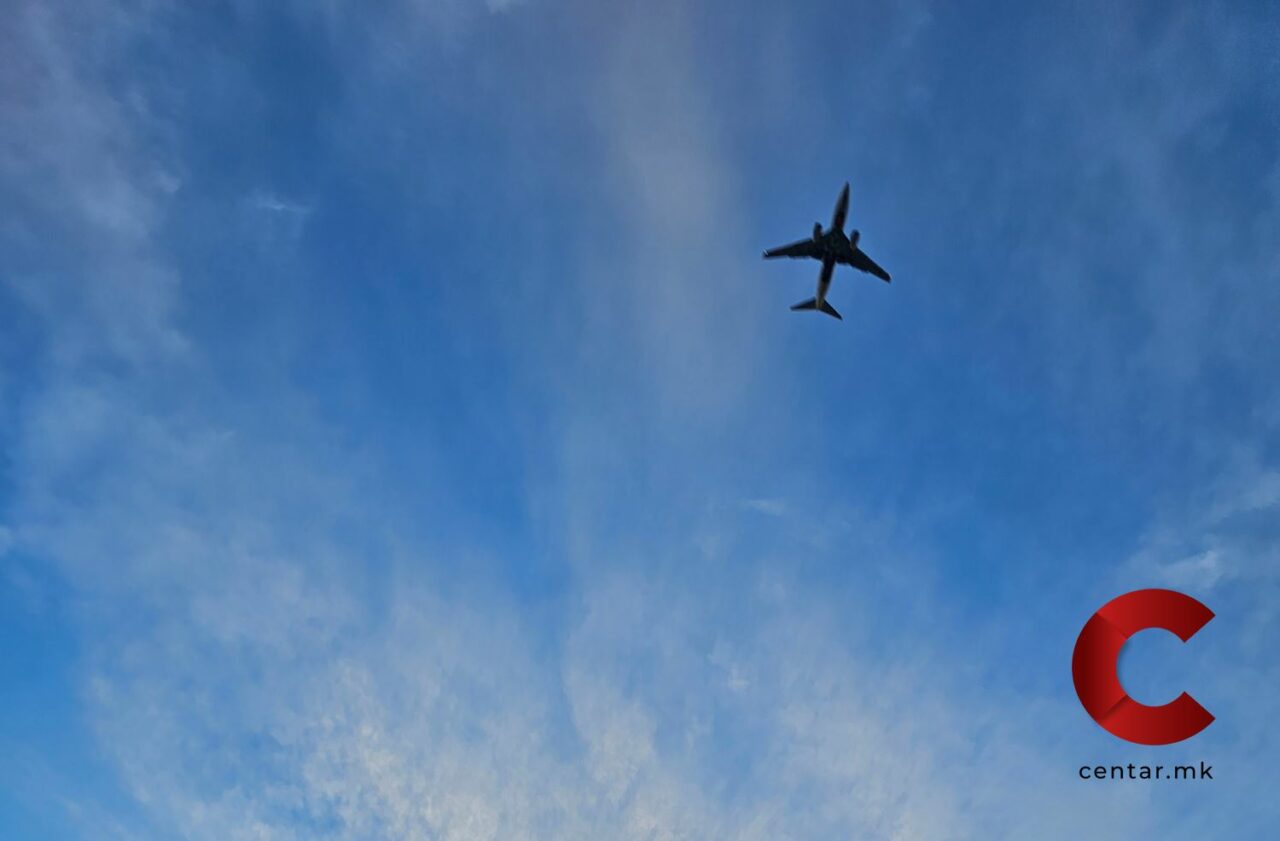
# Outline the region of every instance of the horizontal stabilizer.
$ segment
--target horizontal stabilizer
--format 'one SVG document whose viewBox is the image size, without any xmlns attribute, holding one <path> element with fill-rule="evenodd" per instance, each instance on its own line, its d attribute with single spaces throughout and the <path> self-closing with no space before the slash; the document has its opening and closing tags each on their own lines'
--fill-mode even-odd
<svg viewBox="0 0 1280 841">
<path fill-rule="evenodd" d="M 819 309 L 816 300 L 812 298 L 789 307 L 792 311 L 813 310 Z M 843 320 L 841 314 L 828 302 L 824 300 L 820 308 L 822 312 L 839 320 Z"/>
</svg>

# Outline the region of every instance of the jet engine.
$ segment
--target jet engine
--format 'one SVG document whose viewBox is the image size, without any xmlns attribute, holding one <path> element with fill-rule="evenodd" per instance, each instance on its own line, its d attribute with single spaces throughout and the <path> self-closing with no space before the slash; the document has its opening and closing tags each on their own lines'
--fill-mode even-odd
<svg viewBox="0 0 1280 841">
<path fill-rule="evenodd" d="M 822 233 L 822 226 L 820 222 L 815 222 L 813 230 L 813 238 L 815 242 L 821 239 Z"/>
<path fill-rule="evenodd" d="M 856 247 L 860 237 L 860 232 L 856 229 L 851 232 L 849 239 L 851 245 Z"/>
</svg>

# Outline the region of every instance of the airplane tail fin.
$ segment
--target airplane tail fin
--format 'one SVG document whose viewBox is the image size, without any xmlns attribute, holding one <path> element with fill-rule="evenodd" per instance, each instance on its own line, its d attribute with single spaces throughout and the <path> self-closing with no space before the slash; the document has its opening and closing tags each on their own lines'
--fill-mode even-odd
<svg viewBox="0 0 1280 841">
<path fill-rule="evenodd" d="M 819 310 L 816 300 L 812 298 L 796 304 L 789 308 L 793 311 L 814 310 Z M 828 302 L 824 300 L 820 309 L 822 312 L 839 320 L 843 320 L 841 314 Z"/>
</svg>

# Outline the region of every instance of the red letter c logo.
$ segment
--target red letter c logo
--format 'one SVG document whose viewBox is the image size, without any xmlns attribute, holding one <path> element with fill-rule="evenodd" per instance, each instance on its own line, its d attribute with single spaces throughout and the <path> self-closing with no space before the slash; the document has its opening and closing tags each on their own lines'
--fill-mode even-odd
<svg viewBox="0 0 1280 841">
<path fill-rule="evenodd" d="M 1194 598 L 1171 590 L 1147 589 L 1128 593 L 1110 601 L 1094 614 L 1081 631 L 1073 653 L 1072 670 L 1076 691 L 1085 709 L 1100 726 L 1119 738 L 1145 745 L 1165 745 L 1185 740 L 1202 731 L 1214 720 L 1213 716 L 1185 692 L 1173 701 L 1162 706 L 1146 706 L 1130 698 L 1121 685 L 1117 672 L 1117 659 L 1126 641 L 1137 632 L 1150 628 L 1162 628 L 1175 634 L 1185 642 L 1213 618 L 1213 612 Z"/>
</svg>

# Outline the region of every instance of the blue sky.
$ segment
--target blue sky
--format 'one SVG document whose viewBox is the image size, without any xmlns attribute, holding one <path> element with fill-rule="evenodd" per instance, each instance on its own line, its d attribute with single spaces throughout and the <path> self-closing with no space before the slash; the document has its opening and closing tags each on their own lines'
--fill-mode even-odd
<svg viewBox="0 0 1280 841">
<path fill-rule="evenodd" d="M 404 839 L 1266 838 L 1280 820 L 1274 789 L 1280 671 L 1280 390 L 1280 87 L 1280 15 L 1268 4 L 1033 4 L 593 3 L 549 0 L 190 4 L 147 2 L 18 3 L 0 42 L 0 790 L 0 824 L 9 838 Z M 1171 586 L 1203 600 L 1218 616 L 1187 646 L 1158 631 L 1135 636 L 1121 664 L 1127 687 L 1147 704 L 1190 690 L 1219 720 L 1192 741 L 1162 749 L 1123 744 L 1089 721 L 1070 687 L 1070 651 L 1084 619 L 1115 594 Z M 852 182 L 851 221 L 893 285 L 842 270 L 831 291 L 844 323 L 787 312 L 813 289 L 815 266 L 758 257 L 826 219 L 842 182 Z M 1082 783 L 1082 763 L 1212 763 L 1213 783 Z"/>
</svg>

